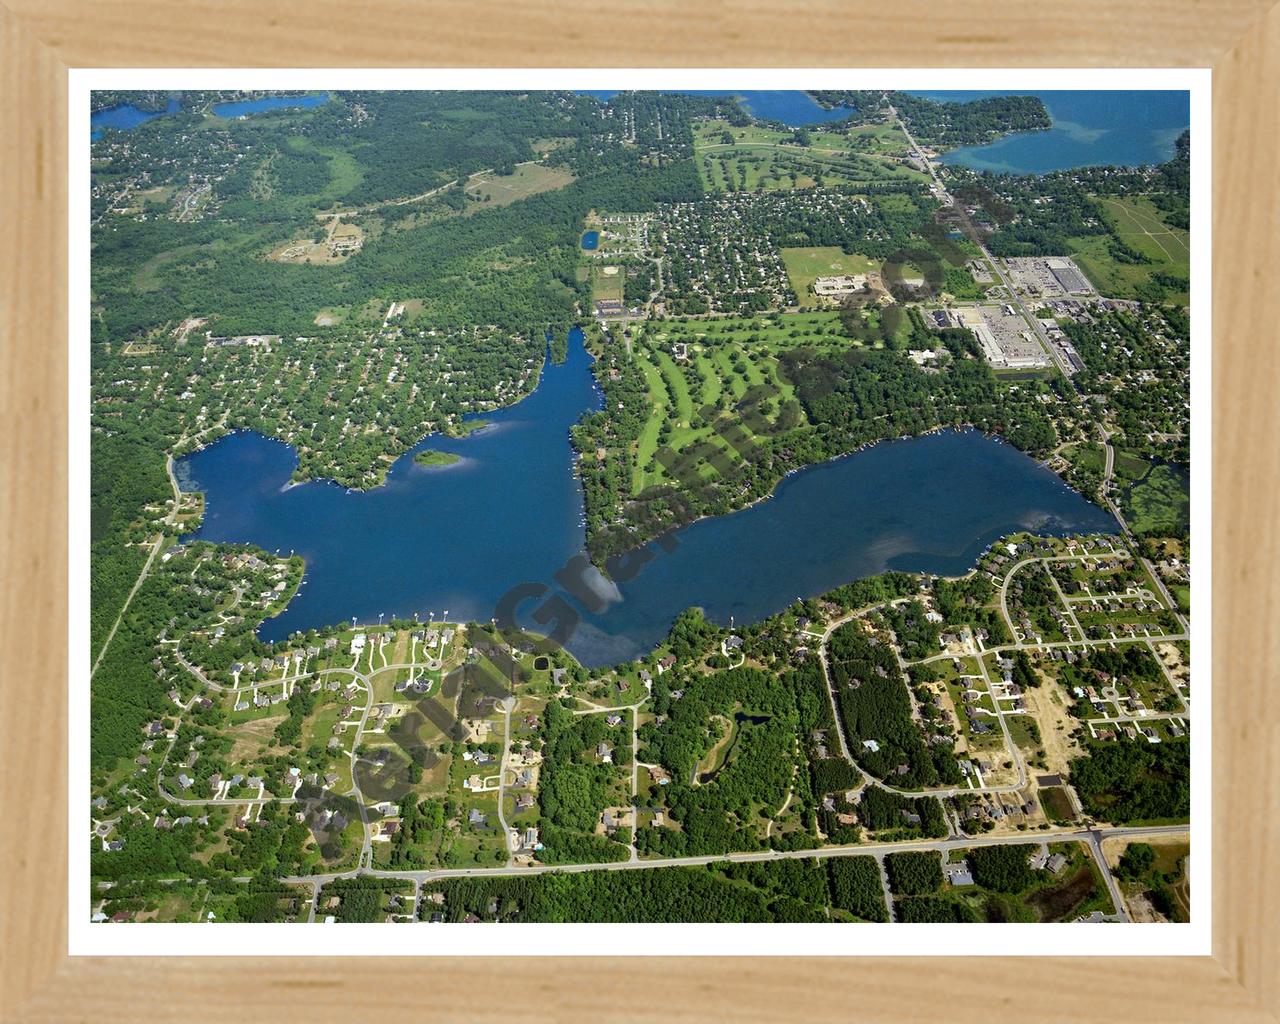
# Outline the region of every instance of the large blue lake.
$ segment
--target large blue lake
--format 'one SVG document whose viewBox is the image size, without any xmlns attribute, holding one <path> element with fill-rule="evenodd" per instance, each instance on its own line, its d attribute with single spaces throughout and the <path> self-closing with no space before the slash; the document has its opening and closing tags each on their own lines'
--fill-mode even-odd
<svg viewBox="0 0 1280 1024">
<path fill-rule="evenodd" d="M 942 157 L 943 162 L 998 172 L 1028 174 L 1100 165 L 1131 166 L 1163 163 L 1173 156 L 1175 139 L 1190 125 L 1189 92 L 1141 90 L 1065 91 L 984 91 L 962 90 L 912 93 L 935 100 L 963 102 L 993 96 L 1016 94 L 1040 96 L 1054 123 L 1050 130 L 1009 135 L 988 145 L 955 149 Z"/>
<path fill-rule="evenodd" d="M 297 460 L 290 446 L 252 433 L 237 433 L 179 461 L 176 470 L 183 488 L 206 491 L 206 518 L 196 537 L 298 552 L 307 559 L 306 583 L 284 612 L 261 628 L 266 641 L 345 620 L 449 613 L 449 619 L 487 621 L 510 588 L 521 583 L 546 584 L 545 598 L 562 592 L 554 577 L 584 546 L 581 487 L 574 472 L 568 427 L 601 400 L 579 332 L 573 331 L 565 363 L 545 366 L 538 388 L 522 402 L 484 417 L 491 424 L 464 438 L 429 437 L 418 446 L 456 453 L 462 461 L 447 467 L 422 468 L 408 453 L 394 464 L 384 487 L 353 493 L 327 481 L 287 486 Z M 596 583 L 609 605 L 583 618 L 566 646 L 588 666 L 608 664 L 642 655 L 662 639 L 677 613 L 696 604 L 719 623 L 759 621 L 799 598 L 890 569 L 962 574 L 998 536 L 1027 527 L 1048 533 L 1115 531 L 1116 522 L 1032 459 L 977 432 L 950 432 L 888 443 L 788 476 L 771 499 L 734 514 L 700 521 L 672 534 L 673 552 L 653 545 L 654 556 L 626 583 Z M 521 606 L 526 625 L 539 600 Z"/>
</svg>

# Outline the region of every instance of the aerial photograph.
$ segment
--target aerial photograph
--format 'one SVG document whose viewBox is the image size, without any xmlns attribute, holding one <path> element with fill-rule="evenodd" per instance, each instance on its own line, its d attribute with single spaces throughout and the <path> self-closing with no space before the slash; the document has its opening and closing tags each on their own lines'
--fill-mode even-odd
<svg viewBox="0 0 1280 1024">
<path fill-rule="evenodd" d="M 92 91 L 89 198 L 89 642 L 79 682 L 89 720 L 87 827 L 89 878 L 73 878 L 73 896 L 92 923 L 1185 923 L 1191 921 L 1191 117 L 1188 91 L 347 91 Z"/>
</svg>

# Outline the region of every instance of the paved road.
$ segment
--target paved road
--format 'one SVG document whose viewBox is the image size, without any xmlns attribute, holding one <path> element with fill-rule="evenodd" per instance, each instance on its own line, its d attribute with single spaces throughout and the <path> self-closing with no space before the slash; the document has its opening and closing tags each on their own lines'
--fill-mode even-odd
<svg viewBox="0 0 1280 1024">
<path fill-rule="evenodd" d="M 1090 851 L 1105 882 L 1116 912 L 1127 921 L 1133 920 L 1109 866 L 1102 848 L 1103 838 L 1116 838 L 1113 836 L 1104 834 L 1095 829 L 1088 832 L 1087 846 Z"/>
<path fill-rule="evenodd" d="M 1147 571 L 1177 621 L 1182 624 L 1184 631 L 1189 629 L 1189 619 L 1178 610 L 1178 605 L 1151 562 L 1139 553 L 1141 549 L 1119 509 L 1111 497 L 1111 485 L 1114 473 L 1114 448 L 1111 442 L 1111 434 L 1104 426 L 1100 426 L 1105 454 L 1104 477 L 1102 488 L 1102 497 L 1108 509 L 1118 521 L 1124 536 L 1130 544 L 1135 555 Z"/>
<path fill-rule="evenodd" d="M 639 812 L 637 808 L 638 784 L 638 773 L 639 769 L 638 752 L 639 747 L 638 732 L 639 704 L 633 708 L 630 716 L 631 724 L 632 755 L 631 760 L 631 793 L 633 810 L 630 849 L 630 860 L 634 861 L 638 860 L 638 852 L 636 846 L 638 827 Z"/>
<path fill-rule="evenodd" d="M 501 756 L 499 760 L 498 815 L 499 822 L 503 832 L 504 842 L 508 851 L 507 865 L 510 866 L 515 851 L 511 833 L 505 818 L 504 808 L 507 762 L 510 752 L 510 724 L 511 714 L 516 705 L 516 699 L 512 696 L 508 696 L 501 702 L 504 718 L 504 738 Z"/>
<path fill-rule="evenodd" d="M 1014 650 L 1023 650 L 1030 651 L 1085 647 L 1112 647 L 1118 644 L 1156 642 L 1170 642 L 1190 640 L 1189 634 L 1185 633 L 1174 634 L 1119 636 L 1094 640 L 1072 641 L 1054 641 L 1035 643 L 1020 642 L 983 648 L 984 653 L 997 653 Z M 945 652 L 910 664 L 927 664 L 935 661 L 952 659 L 955 655 Z"/>
<path fill-rule="evenodd" d="M 1042 830 L 1031 833 L 994 836 L 990 835 L 966 836 L 892 843 L 831 846 L 808 850 L 766 851 L 600 863 L 459 869 L 377 870 L 363 872 L 374 877 L 412 879 L 421 882 L 453 878 L 523 876 L 553 873 L 574 873 L 707 865 L 718 863 L 750 863 L 782 860 L 867 855 L 875 856 L 893 852 L 931 850 L 943 852 L 985 846 L 1047 842 L 1077 841 L 1091 843 L 1114 839 L 1134 839 L 1152 836 L 1187 834 L 1188 825 L 1167 826 L 1123 827 L 1098 829 L 1083 827 Z M 362 872 L 350 871 L 287 877 L 280 880 L 292 884 L 308 884 L 355 877 Z"/>
<path fill-rule="evenodd" d="M 1026 785 L 1026 769 L 1010 734 L 1003 715 L 996 716 L 1000 723 L 1011 758 L 1018 765 L 1019 781 L 1015 784 L 976 787 L 960 786 L 934 789 L 908 790 L 889 785 L 866 772 L 851 754 L 843 729 L 835 699 L 834 690 L 826 649 L 830 635 L 843 624 L 878 607 L 900 604 L 913 598 L 903 597 L 882 605 L 869 606 L 850 613 L 832 622 L 823 633 L 819 648 L 819 654 L 837 735 L 842 755 L 861 776 L 865 785 L 872 785 L 904 797 L 930 797 L 945 798 L 960 795 L 1001 794 L 1017 792 Z M 981 670 L 986 678 L 985 665 Z M 988 690 L 991 682 L 987 678 Z"/>
<path fill-rule="evenodd" d="M 888 877 L 884 858 L 886 854 L 877 854 L 875 858 L 888 916 L 888 922 L 892 923 L 896 920 L 894 899 Z"/>
<path fill-rule="evenodd" d="M 365 814 L 364 801 L 360 794 L 354 768 L 355 752 L 373 704 L 373 691 L 372 678 L 381 673 L 411 666 L 404 663 L 397 663 L 366 674 L 353 669 L 338 667 L 323 669 L 311 675 L 306 674 L 284 677 L 257 684 L 275 686 L 330 674 L 340 674 L 353 677 L 362 683 L 367 693 L 367 699 L 357 725 L 349 756 L 352 763 L 353 788 L 346 795 L 353 795 L 359 803 L 363 819 Z M 286 804 L 296 802 L 294 796 L 246 798 L 185 798 L 172 795 L 159 783 L 161 772 L 157 770 L 157 791 L 167 803 L 186 806 L 205 806 L 248 805 L 272 802 Z M 240 692 L 254 687 L 228 688 L 208 680 L 201 671 L 177 653 L 177 660 L 201 682 L 213 689 Z M 361 857 L 368 855 L 370 841 L 366 820 L 366 838 Z M 179 717 L 175 731 L 182 724 Z"/>
<path fill-rule="evenodd" d="M 1005 714 L 1001 711 L 999 701 L 994 697 L 991 679 L 986 666 L 985 660 L 981 652 L 976 652 L 977 643 L 974 643 L 975 655 L 987 691 L 996 710 L 996 717 L 1001 729 L 1006 749 L 1017 768 L 1018 778 L 1016 784 L 997 787 L 979 787 L 972 790 L 958 787 L 954 792 L 1015 792 L 1022 789 L 1027 784 L 1027 774 L 1025 762 L 1009 730 Z"/>
<path fill-rule="evenodd" d="M 1002 616 L 1011 635 L 1016 639 L 1018 634 L 1008 610 L 1007 603 L 1008 589 L 1014 575 L 1021 569 L 1027 565 L 1038 562 L 1080 561 L 1090 558 L 1106 557 L 1101 555 L 1087 554 L 1075 555 L 1031 556 L 1020 561 L 1010 568 L 1001 585 L 1000 592 L 1000 603 Z M 993 647 L 987 650 L 997 650 Z"/>
</svg>

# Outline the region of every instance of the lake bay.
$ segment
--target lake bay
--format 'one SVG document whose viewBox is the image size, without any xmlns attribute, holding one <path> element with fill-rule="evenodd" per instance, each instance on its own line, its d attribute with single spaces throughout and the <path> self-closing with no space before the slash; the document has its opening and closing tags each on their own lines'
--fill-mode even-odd
<svg viewBox="0 0 1280 1024">
<path fill-rule="evenodd" d="M 1133 166 L 1164 163 L 1174 156 L 1174 141 L 1190 123 L 1190 94 L 1184 90 L 1058 90 L 994 91 L 956 90 L 948 91 L 911 91 L 915 95 L 941 102 L 966 102 L 987 97 L 1016 94 L 1038 96 L 1045 105 L 1054 125 L 1046 131 L 1014 132 L 986 145 L 958 148 L 942 154 L 942 163 L 964 165 L 976 170 L 1018 174 L 1039 174 L 1090 166 Z"/>
</svg>

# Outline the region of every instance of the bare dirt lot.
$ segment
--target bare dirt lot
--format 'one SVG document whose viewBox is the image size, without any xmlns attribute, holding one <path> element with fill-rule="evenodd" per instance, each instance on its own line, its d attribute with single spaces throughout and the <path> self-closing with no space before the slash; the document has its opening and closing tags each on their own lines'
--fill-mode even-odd
<svg viewBox="0 0 1280 1024">
<path fill-rule="evenodd" d="M 1049 681 L 1040 687 L 1023 691 L 1028 710 L 1038 723 L 1046 768 L 1049 773 L 1065 773 L 1072 756 L 1078 756 L 1079 752 L 1072 744 L 1071 733 L 1074 723 L 1062 698 L 1062 692 L 1056 683 Z"/>
<path fill-rule="evenodd" d="M 270 741 L 277 725 L 284 721 L 286 716 L 282 714 L 251 720 L 235 726 L 233 731 L 234 743 L 226 758 L 231 765 L 244 764 L 260 755 Z"/>
<path fill-rule="evenodd" d="M 268 258 L 276 262 L 327 265 L 342 263 L 361 248 L 364 238 L 364 232 L 358 225 L 345 223 L 340 216 L 318 216 L 325 224 L 323 237 L 319 240 L 312 238 L 290 240 L 268 253 Z"/>
</svg>

